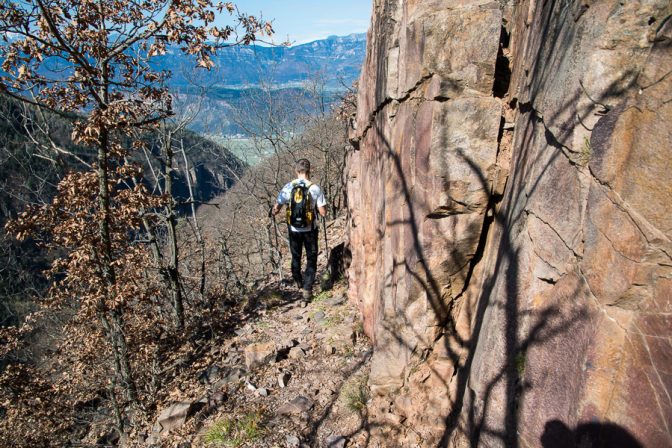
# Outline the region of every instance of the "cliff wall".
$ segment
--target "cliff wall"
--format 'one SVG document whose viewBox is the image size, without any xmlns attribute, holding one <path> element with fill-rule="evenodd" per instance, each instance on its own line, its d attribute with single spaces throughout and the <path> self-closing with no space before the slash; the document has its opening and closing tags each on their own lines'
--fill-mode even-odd
<svg viewBox="0 0 672 448">
<path fill-rule="evenodd" d="M 668 0 L 600 1 L 375 0 L 365 62 L 360 81 L 353 151 L 348 160 L 349 240 L 353 260 L 349 270 L 350 298 L 358 303 L 375 347 L 369 383 L 376 396 L 370 409 L 373 425 L 400 446 L 573 446 L 598 446 L 615 438 L 623 446 L 672 447 L 672 240 L 672 7 Z"/>
</svg>

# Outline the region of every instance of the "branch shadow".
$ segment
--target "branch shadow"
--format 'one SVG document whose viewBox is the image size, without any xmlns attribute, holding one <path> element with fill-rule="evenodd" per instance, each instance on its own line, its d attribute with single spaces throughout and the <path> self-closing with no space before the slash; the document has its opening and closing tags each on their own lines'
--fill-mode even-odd
<svg viewBox="0 0 672 448">
<path fill-rule="evenodd" d="M 379 115 L 369 132 L 375 132 L 376 150 L 384 154 L 389 170 L 386 174 L 397 181 L 405 218 L 387 220 L 376 240 L 382 245 L 387 233 L 396 227 L 405 228 L 404 235 L 411 235 L 412 257 L 403 261 L 395 260 L 383 280 L 383 289 L 396 287 L 395 270 L 402 269 L 421 290 L 444 332 L 443 352 L 454 365 L 453 378 L 442 378 L 445 390 L 441 392 L 449 403 L 450 411 L 444 422 L 445 427 L 439 445 L 448 446 L 460 432 L 472 447 L 482 445 L 484 436 L 499 440 L 505 446 L 518 447 L 520 443 L 520 407 L 524 392 L 534 387 L 524 373 L 525 355 L 530 349 L 571 333 L 591 319 L 587 303 L 567 308 L 553 304 L 530 311 L 524 307 L 526 289 L 520 279 L 528 274 L 522 270 L 521 260 L 524 255 L 515 237 L 526 224 L 529 200 L 546 181 L 546 175 L 554 163 L 567 163 L 580 171 L 583 167 L 574 150 L 566 145 L 574 129 L 563 118 L 587 93 L 578 87 L 552 114 L 545 116 L 534 109 L 536 96 L 541 93 L 542 84 L 530 86 L 531 102 L 519 105 L 518 127 L 522 127 L 504 196 L 496 197 L 492 191 L 492 180 L 465 148 L 454 148 L 455 153 L 478 181 L 478 187 L 489 194 L 487 205 L 480 213 L 482 220 L 473 222 L 466 231 L 480 235 L 475 253 L 461 253 L 454 249 L 456 243 L 442 234 L 431 238 L 442 238 L 441 244 L 432 245 L 444 247 L 449 254 L 447 265 L 463 266 L 466 259 L 469 264 L 464 287 L 457 295 L 446 294 L 446 282 L 428 262 L 432 254 L 427 254 L 421 223 L 427 219 L 439 220 L 447 217 L 421 213 L 428 208 L 413 190 L 418 187 L 408 177 L 407 161 L 402 160 L 400 148 L 395 148 Z M 503 313 L 502 338 L 505 349 L 501 366 L 481 390 L 479 399 L 469 385 L 470 377 L 490 309 Z M 551 79 L 554 73 L 539 62 L 543 52 L 551 52 L 556 61 L 568 57 L 575 34 L 564 32 L 552 15 L 558 3 L 551 0 L 541 11 L 544 34 L 538 42 L 550 42 L 550 48 L 538 48 L 538 58 L 532 71 L 540 79 Z M 427 337 L 414 329 L 416 325 L 399 310 L 393 322 L 381 321 L 381 329 L 391 335 L 393 342 L 425 360 L 428 354 L 417 354 L 418 347 L 398 331 L 400 327 L 413 331 L 416 341 Z M 474 309 L 465 311 L 471 324 L 469 336 L 460 335 L 454 311 L 464 304 L 466 290 L 473 281 L 479 285 Z M 634 84 L 634 71 L 626 71 L 594 100 L 595 105 L 608 98 L 623 94 Z M 499 428 L 487 423 L 493 412 L 493 397 L 499 390 L 503 392 L 503 422 Z M 476 265 L 487 262 L 482 279 L 474 276 Z M 581 293 L 583 286 L 580 282 L 566 296 L 573 297 Z M 440 145 L 449 145 L 445 128 L 439 138 Z M 376 350 L 386 350 L 387 345 L 376 338 Z M 538 278 L 554 288 L 557 281 Z M 541 145 L 546 145 L 545 151 L 532 152 Z M 444 176 L 443 185 L 449 186 L 451 180 Z"/>
</svg>

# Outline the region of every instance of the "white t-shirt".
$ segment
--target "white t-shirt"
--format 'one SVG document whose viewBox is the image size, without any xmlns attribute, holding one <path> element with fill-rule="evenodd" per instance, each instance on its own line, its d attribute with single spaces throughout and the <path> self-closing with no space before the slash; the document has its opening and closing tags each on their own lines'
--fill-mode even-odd
<svg viewBox="0 0 672 448">
<path fill-rule="evenodd" d="M 318 214 L 317 208 L 326 206 L 326 199 L 320 187 L 316 184 L 311 184 L 309 188 L 309 192 L 311 195 L 314 208 L 313 212 L 315 217 L 317 218 Z M 277 202 L 280 206 L 291 202 L 291 193 L 296 183 L 302 183 L 305 185 L 310 183 L 310 181 L 306 181 L 302 179 L 296 179 L 288 183 L 282 188 L 278 196 Z M 304 228 L 296 228 L 293 226 L 289 226 L 291 231 L 300 232 L 306 232 L 314 230 L 316 226 L 317 219 L 314 219 L 312 227 Z"/>
</svg>

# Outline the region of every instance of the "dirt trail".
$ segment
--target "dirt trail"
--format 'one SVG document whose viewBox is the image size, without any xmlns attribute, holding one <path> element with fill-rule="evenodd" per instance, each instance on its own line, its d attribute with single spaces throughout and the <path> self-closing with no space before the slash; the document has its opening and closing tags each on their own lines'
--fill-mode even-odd
<svg viewBox="0 0 672 448">
<path fill-rule="evenodd" d="M 366 415 L 367 383 L 371 349 L 369 341 L 363 334 L 358 312 L 347 300 L 345 283 L 340 282 L 330 290 L 319 293 L 306 305 L 300 298 L 300 291 L 290 287 L 273 285 L 260 292 L 252 305 L 255 318 L 238 327 L 233 335 L 210 349 L 210 363 L 199 372 L 197 387 L 190 387 L 197 409 L 179 426 L 157 435 L 156 446 L 205 447 L 243 446 L 252 447 L 371 447 Z"/>
<path fill-rule="evenodd" d="M 311 303 L 303 307 L 298 292 L 284 289 L 261 297 L 268 306 L 259 320 L 242 328 L 226 349 L 229 368 L 251 366 L 244 381 L 230 388 L 231 400 L 213 420 L 224 417 L 228 413 L 242 414 L 263 410 L 266 419 L 264 437 L 253 446 L 298 446 L 297 442 L 312 446 L 327 446 L 327 437 L 341 437 L 349 439 L 348 446 L 357 446 L 365 424 L 363 414 L 370 348 L 362 333 L 357 311 L 348 303 L 344 293 L 344 286 L 317 295 Z M 277 361 L 264 361 L 260 353 L 269 343 Z M 302 406 L 286 406 L 294 400 L 303 402 Z M 281 387 L 279 377 L 288 378 L 286 387 Z"/>
</svg>

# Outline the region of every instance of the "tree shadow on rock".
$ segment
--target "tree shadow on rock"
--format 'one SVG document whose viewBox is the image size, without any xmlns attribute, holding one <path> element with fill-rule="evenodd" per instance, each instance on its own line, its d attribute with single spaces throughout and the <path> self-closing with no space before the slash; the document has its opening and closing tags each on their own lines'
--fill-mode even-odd
<svg viewBox="0 0 672 448">
<path fill-rule="evenodd" d="M 543 448 L 643 448 L 643 446 L 635 437 L 622 427 L 611 423 L 585 423 L 579 425 L 573 430 L 560 420 L 551 420 L 546 423 L 544 431 L 540 439 L 541 444 Z"/>
</svg>

